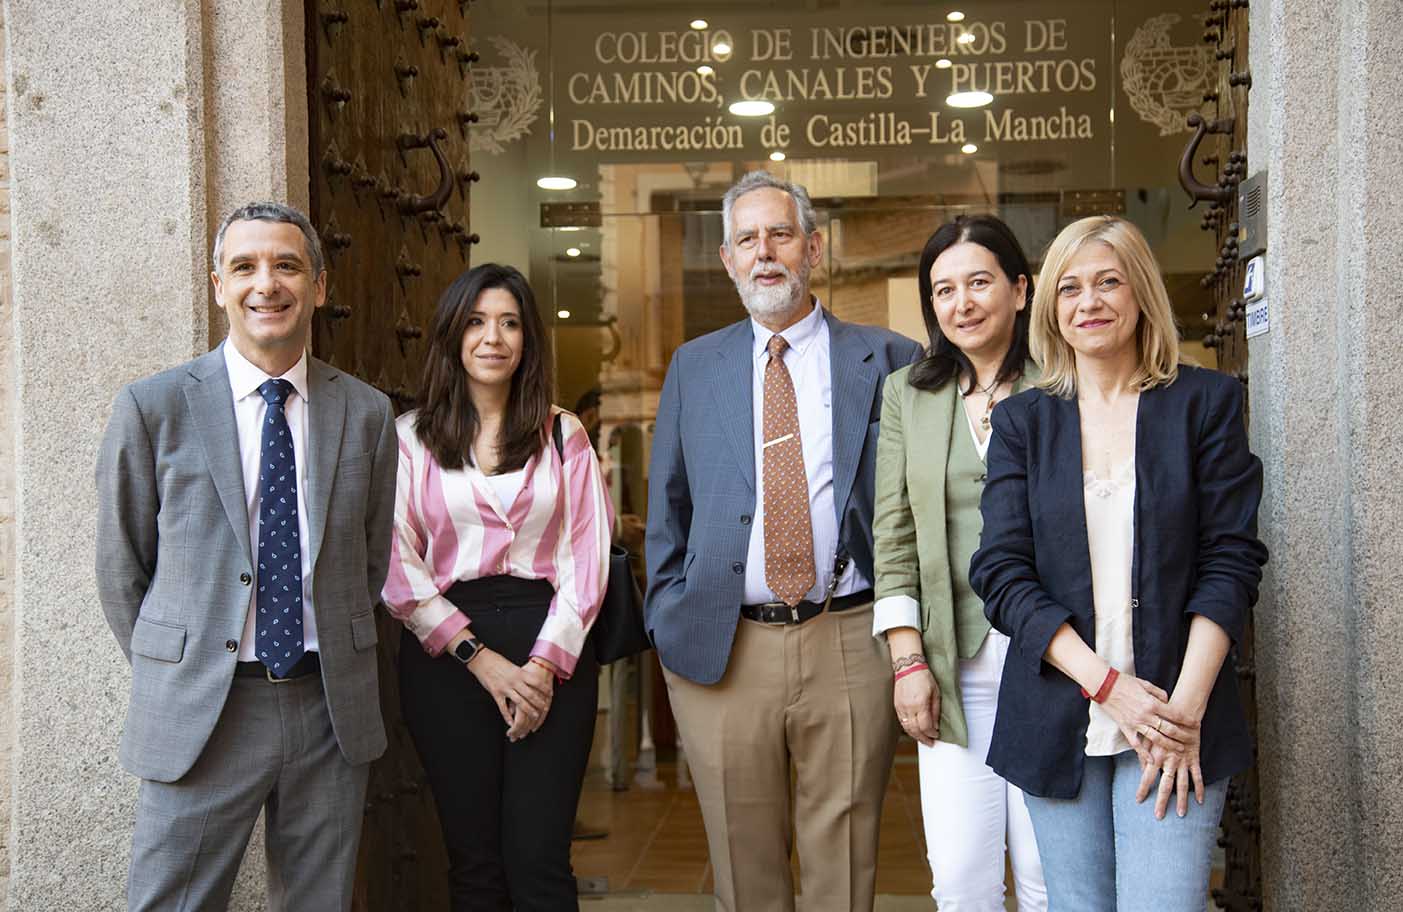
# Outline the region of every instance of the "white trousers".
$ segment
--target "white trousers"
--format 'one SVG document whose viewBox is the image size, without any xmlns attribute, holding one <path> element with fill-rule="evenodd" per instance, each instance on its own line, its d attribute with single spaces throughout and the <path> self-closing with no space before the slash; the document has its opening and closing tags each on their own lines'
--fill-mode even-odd
<svg viewBox="0 0 1403 912">
<path fill-rule="evenodd" d="M 919 774 L 924 827 L 933 882 L 932 894 L 940 912 L 1000 912 L 1004 911 L 1005 848 L 1011 859 L 1019 912 L 1046 912 L 1047 896 L 1034 833 L 1021 790 L 998 776 L 985 763 L 993 729 L 1001 676 L 1010 639 L 992 629 L 975 657 L 960 662 L 960 683 L 969 736 L 969 748 L 939 741 L 932 747 L 918 746 Z"/>
</svg>

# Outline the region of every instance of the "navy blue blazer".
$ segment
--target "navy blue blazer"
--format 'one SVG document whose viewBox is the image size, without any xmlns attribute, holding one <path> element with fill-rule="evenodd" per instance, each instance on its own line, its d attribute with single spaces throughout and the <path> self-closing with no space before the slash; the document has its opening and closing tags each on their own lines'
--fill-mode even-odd
<svg viewBox="0 0 1403 912">
<path fill-rule="evenodd" d="M 980 547 L 972 557 L 970 580 L 993 626 L 1013 638 L 1003 675 L 988 765 L 1003 777 L 1035 796 L 1068 799 L 1080 793 L 1089 707 L 1076 682 L 1042 660 L 1051 638 L 1064 621 L 1094 649 L 1092 580 L 1084 504 L 1080 424 L 1078 402 L 1031 389 L 1008 399 L 994 410 Z M 1176 382 L 1140 394 L 1135 441 L 1136 478 L 1132 575 L 1133 643 L 1136 674 L 1172 693 L 1183 661 L 1191 615 L 1206 615 L 1240 642 L 1268 554 L 1257 536 L 1257 514 L 1262 488 L 1262 463 L 1248 450 L 1240 382 L 1214 371 L 1181 365 Z M 1252 748 L 1231 659 L 1218 674 L 1202 722 L 1201 764 L 1206 783 L 1234 774 L 1252 764 Z"/>
<path fill-rule="evenodd" d="M 644 620 L 662 662 L 669 670 L 703 685 L 718 682 L 725 673 L 740 615 L 747 553 L 756 501 L 752 388 L 754 336 L 749 318 L 684 344 L 674 353 L 659 400 L 650 462 L 646 557 L 648 578 Z M 885 328 L 846 323 L 825 312 L 830 334 L 833 437 L 833 489 L 840 544 L 868 580 L 873 578 L 874 469 L 884 377 L 911 362 L 920 352 L 919 344 Z"/>
</svg>

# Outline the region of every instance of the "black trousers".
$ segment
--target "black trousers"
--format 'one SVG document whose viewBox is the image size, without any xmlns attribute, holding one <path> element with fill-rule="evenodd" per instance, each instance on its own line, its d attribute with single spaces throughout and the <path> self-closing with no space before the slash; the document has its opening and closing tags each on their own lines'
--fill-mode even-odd
<svg viewBox="0 0 1403 912">
<path fill-rule="evenodd" d="M 588 644 L 571 678 L 556 687 L 547 719 L 540 729 L 514 744 L 506 739 L 506 725 L 488 691 L 451 655 L 429 658 L 408 629 L 402 638 L 399 671 L 403 714 L 434 794 L 450 864 L 450 891 L 452 912 L 519 910 L 523 912 L 555 912 L 578 909 L 576 882 L 570 863 L 571 832 L 592 743 L 597 705 L 598 669 Z M 456 584 L 445 596 L 468 615 L 474 635 L 490 648 L 518 664 L 525 662 L 543 623 L 553 591 L 547 582 L 500 576 Z"/>
</svg>

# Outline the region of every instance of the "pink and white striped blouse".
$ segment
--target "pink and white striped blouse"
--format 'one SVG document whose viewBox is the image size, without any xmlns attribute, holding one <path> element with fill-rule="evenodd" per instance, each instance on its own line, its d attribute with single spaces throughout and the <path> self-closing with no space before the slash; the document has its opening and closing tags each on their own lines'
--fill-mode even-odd
<svg viewBox="0 0 1403 912">
<path fill-rule="evenodd" d="M 497 575 L 549 581 L 556 591 L 531 654 L 552 662 L 565 677 L 572 674 L 599 609 L 607 582 L 612 510 L 596 456 L 584 427 L 572 414 L 553 408 L 561 417 L 564 458 L 559 460 L 549 436 L 545 448 L 526 463 L 521 489 L 511 505 L 501 505 L 491 484 L 477 467 L 443 470 L 419 439 L 413 427 L 416 411 L 397 418 L 399 457 L 391 564 L 382 595 L 391 613 L 413 632 L 429 655 L 437 656 L 458 632 L 469 625 L 469 619 L 442 595 L 456 582 Z"/>
</svg>

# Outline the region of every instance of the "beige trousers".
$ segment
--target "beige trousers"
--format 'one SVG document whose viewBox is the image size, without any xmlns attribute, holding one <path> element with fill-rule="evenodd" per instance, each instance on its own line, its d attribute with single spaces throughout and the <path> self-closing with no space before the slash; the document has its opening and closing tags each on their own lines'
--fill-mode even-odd
<svg viewBox="0 0 1403 912">
<path fill-rule="evenodd" d="M 872 613 L 870 606 L 818 615 L 801 625 L 780 627 L 741 619 L 726 674 L 715 686 L 699 685 L 665 670 L 670 697 L 702 811 L 720 907 L 728 912 L 788 912 L 795 907 L 789 855 L 797 839 L 805 912 L 862 912 L 873 907 L 880 817 L 897 735 L 892 706 L 892 674 L 885 646 L 871 635 Z M 793 808 L 791 804 L 791 762 L 794 769 Z"/>
</svg>

